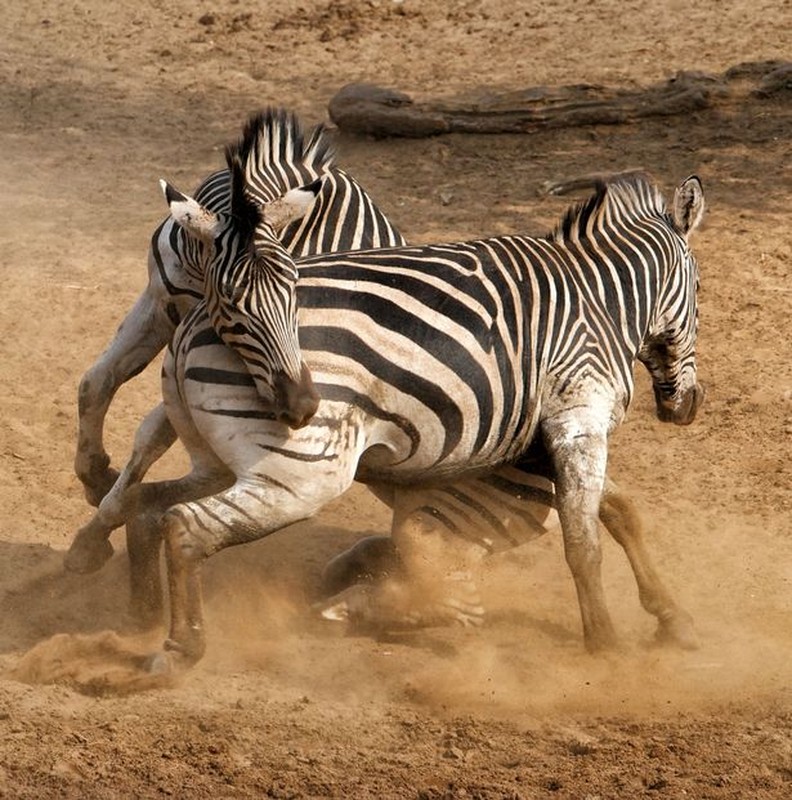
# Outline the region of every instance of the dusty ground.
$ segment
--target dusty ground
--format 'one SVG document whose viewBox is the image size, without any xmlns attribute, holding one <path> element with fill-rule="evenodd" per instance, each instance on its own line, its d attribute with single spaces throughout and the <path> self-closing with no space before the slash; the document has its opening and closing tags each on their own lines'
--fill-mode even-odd
<svg viewBox="0 0 792 800">
<path fill-rule="evenodd" d="M 696 619 L 703 646 L 693 654 L 651 650 L 652 620 L 641 612 L 620 552 L 606 542 L 606 585 L 626 649 L 608 658 L 583 654 L 576 606 L 556 535 L 490 562 L 485 580 L 493 619 L 482 633 L 439 631 L 388 641 L 346 637 L 310 620 L 305 609 L 318 568 L 330 552 L 388 523 L 384 509 L 357 488 L 315 521 L 213 559 L 206 567 L 210 648 L 205 660 L 174 688 L 114 698 L 83 672 L 78 639 L 49 637 L 123 629 L 125 607 L 125 560 L 118 556 L 100 573 L 83 579 L 62 574 L 62 551 L 89 513 L 72 470 L 78 382 L 144 284 L 147 238 L 165 210 L 156 182 L 162 176 L 187 189 L 221 163 L 220 149 L 250 111 L 268 103 L 288 104 L 318 122 L 335 90 L 352 79 L 373 81 L 425 97 L 445 96 L 481 85 L 502 89 L 586 81 L 635 86 L 665 79 L 681 68 L 718 72 L 742 61 L 789 57 L 790 0 L 675 3 L 552 0 L 547 3 L 283 0 L 276 4 L 186 0 L 160 12 L 154 2 L 30 1 L 7 4 L 0 21 L 0 179 L 3 294 L 0 482 L 0 797 L 182 797 L 779 798 L 792 796 L 792 464 L 792 379 L 789 310 L 792 297 L 790 94 L 729 113 L 711 112 L 622 128 L 602 127 L 534 135 L 399 141 L 339 140 L 341 162 L 366 185 L 412 241 L 550 227 L 568 201 L 536 195 L 541 181 L 601 169 L 648 167 L 669 187 L 695 170 L 704 180 L 710 214 L 695 244 L 702 270 L 700 364 L 709 392 L 705 412 L 690 429 L 669 429 L 654 420 L 645 378 L 628 421 L 614 438 L 610 471 L 641 505 L 657 558 L 674 590 Z M 123 460 L 136 422 L 158 395 L 156 367 L 121 391 L 107 428 L 115 462 Z M 42 641 L 62 669 L 58 683 L 44 685 L 13 680 L 27 650 Z M 177 453 L 158 469 L 165 475 L 183 467 Z"/>
</svg>

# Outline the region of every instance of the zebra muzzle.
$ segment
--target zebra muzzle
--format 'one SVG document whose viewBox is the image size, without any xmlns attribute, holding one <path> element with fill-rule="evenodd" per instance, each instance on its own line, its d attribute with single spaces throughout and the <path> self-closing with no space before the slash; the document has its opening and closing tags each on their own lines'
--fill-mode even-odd
<svg viewBox="0 0 792 800">
<path fill-rule="evenodd" d="M 310 371 L 305 363 L 303 363 L 299 380 L 295 381 L 283 372 L 279 373 L 276 377 L 274 383 L 277 416 L 280 421 L 295 429 L 305 426 L 315 414 L 318 408 L 320 397 L 314 385 Z"/>
<path fill-rule="evenodd" d="M 696 383 L 685 392 L 680 399 L 664 397 L 656 387 L 655 394 L 657 414 L 659 420 L 665 422 L 671 422 L 678 425 L 689 425 L 695 418 L 698 410 L 704 401 L 706 390 L 702 384 Z"/>
</svg>

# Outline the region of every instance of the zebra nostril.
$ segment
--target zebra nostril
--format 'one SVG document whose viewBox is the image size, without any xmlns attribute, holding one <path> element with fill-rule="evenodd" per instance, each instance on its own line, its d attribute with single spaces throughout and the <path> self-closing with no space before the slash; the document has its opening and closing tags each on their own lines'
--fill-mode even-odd
<svg viewBox="0 0 792 800">
<path fill-rule="evenodd" d="M 277 419 L 283 423 L 294 429 L 304 427 L 311 419 L 318 409 L 320 399 L 313 382 L 310 371 L 307 366 L 303 363 L 299 379 L 295 380 L 291 378 L 283 371 L 275 375 L 273 383 Z"/>
<path fill-rule="evenodd" d="M 293 429 L 298 429 L 303 427 L 309 423 L 315 413 L 316 407 L 311 410 L 307 410 L 304 412 L 298 413 L 287 411 L 282 412 L 279 417 L 279 421 L 287 425 Z"/>
</svg>

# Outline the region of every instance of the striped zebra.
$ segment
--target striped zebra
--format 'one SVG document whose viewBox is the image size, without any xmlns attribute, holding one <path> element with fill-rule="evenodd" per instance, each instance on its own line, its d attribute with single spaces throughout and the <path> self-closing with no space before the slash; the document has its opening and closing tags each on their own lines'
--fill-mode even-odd
<svg viewBox="0 0 792 800">
<path fill-rule="evenodd" d="M 105 416 L 119 386 L 141 372 L 171 340 L 179 321 L 203 298 L 207 246 L 203 239 L 192 236 L 170 215 L 154 230 L 149 249 L 147 286 L 123 320 L 113 340 L 81 379 L 79 390 L 79 430 L 74 469 L 92 506 L 97 506 L 117 480 L 119 472 L 112 468 L 103 441 Z M 281 109 L 269 109 L 264 115 L 271 120 L 272 137 L 262 155 L 255 179 L 247 190 L 264 209 L 265 217 L 272 223 L 286 248 L 296 258 L 327 251 L 373 248 L 404 244 L 404 239 L 361 186 L 350 175 L 332 164 L 334 155 L 323 126 L 316 126 L 304 134 L 297 117 Z M 149 464 L 176 440 L 163 408 L 157 408 L 143 425 L 132 457 L 136 475 L 142 475 Z M 222 216 L 230 211 L 231 196 L 228 169 L 218 170 L 203 180 L 193 196 L 200 206 Z M 282 199 L 287 192 L 320 180 L 316 201 L 302 218 L 291 219 Z M 140 451 L 151 445 L 156 455 Z"/>
<path fill-rule="evenodd" d="M 141 508 L 169 506 L 159 523 L 168 562 L 171 623 L 166 649 L 177 663 L 192 664 L 204 651 L 199 565 L 206 557 L 227 546 L 254 540 L 312 515 L 357 479 L 375 487 L 395 486 L 394 540 L 404 561 L 411 568 L 431 560 L 435 539 L 412 495 L 433 484 L 442 485 L 537 453 L 552 471 L 566 555 L 579 596 L 585 644 L 592 650 L 612 646 L 616 637 L 602 593 L 597 522 L 605 480 L 608 435 L 622 419 L 633 392 L 633 365 L 639 359 L 652 375 L 659 418 L 682 425 L 691 422 L 703 398 L 695 363 L 698 269 L 687 240 L 703 215 L 703 193 L 697 177 L 678 186 L 670 212 L 652 180 L 637 176 L 600 187 L 588 201 L 571 210 L 549 237 L 505 236 L 471 242 L 313 256 L 299 264 L 300 344 L 322 400 L 310 423 L 290 433 L 258 394 L 245 361 L 251 354 L 225 346 L 207 311 L 213 302 L 234 304 L 240 286 L 207 279 L 207 293 L 228 294 L 199 303 L 180 325 L 163 367 L 163 395 L 171 422 L 192 456 L 193 472 L 184 480 L 138 485 L 124 495 L 127 516 Z M 187 228 L 186 201 L 171 191 L 171 213 Z M 276 244 L 259 225 L 254 245 L 262 255 Z M 244 148 L 233 156 L 245 163 Z"/>
<path fill-rule="evenodd" d="M 150 465 L 170 447 L 176 437 L 161 404 L 145 419 L 136 436 L 132 455 L 117 482 L 102 442 L 104 417 L 118 385 L 142 370 L 170 338 L 177 324 L 203 295 L 206 244 L 169 216 L 156 230 L 151 240 L 148 286 L 122 324 L 114 340 L 82 380 L 80 388 L 80 432 L 76 467 L 91 503 L 101 503 L 99 514 L 81 531 L 66 558 L 67 568 L 82 572 L 98 569 L 113 552 L 106 536 L 124 520 L 120 501 L 127 486 L 141 480 Z M 269 111 L 274 132 L 248 191 L 263 205 L 265 217 L 279 233 L 285 245 L 295 257 L 317 252 L 403 244 L 401 235 L 354 180 L 331 163 L 330 150 L 319 127 L 304 137 L 296 118 L 281 111 Z M 450 487 L 423 490 L 421 508 L 442 526 L 443 552 L 450 554 L 472 540 L 478 547 L 466 547 L 469 555 L 499 551 L 530 540 L 557 526 L 552 483 L 546 476 L 546 463 L 501 468 L 492 475 L 460 481 Z M 662 585 L 640 543 L 640 523 L 627 498 L 611 490 L 604 501 L 600 517 L 625 548 L 634 569 L 644 607 L 661 620 L 659 636 L 685 643 L 692 638 L 679 622 L 684 617 Z M 444 621 L 481 625 L 484 611 L 472 578 L 459 580 L 469 573 L 456 569 L 452 581 L 440 581 L 432 603 L 418 602 L 418 582 L 402 593 L 412 598 L 406 618 L 417 624 Z M 128 547 L 132 565 L 132 608 L 142 625 L 153 624 L 161 615 L 161 589 L 149 566 L 148 548 L 155 547 L 146 514 L 128 521 Z M 351 553 L 332 560 L 324 585 L 335 594 L 372 570 L 365 557 L 374 550 L 390 553 L 389 572 L 395 575 L 398 560 L 389 537 L 380 542 L 366 540 Z M 232 207 L 228 168 L 211 174 L 198 188 L 194 198 L 200 206 L 223 216 Z M 315 203 L 303 218 L 294 221 L 283 191 L 316 178 L 321 182 Z M 370 618 L 372 614 L 346 596 L 342 605 L 335 599 L 323 612 L 330 617 Z M 377 494 L 395 507 L 394 491 L 380 489 Z M 222 470 L 219 483 L 208 482 L 205 491 L 221 486 L 226 473 Z M 405 508 L 407 495 L 397 495 Z M 394 607 L 384 623 L 397 612 Z"/>
<path fill-rule="evenodd" d="M 177 325 L 204 295 L 206 260 L 213 253 L 203 230 L 193 235 L 170 214 L 154 231 L 149 249 L 147 286 L 121 324 L 113 340 L 81 379 L 79 390 L 79 429 L 74 468 L 90 504 L 100 508 L 99 517 L 78 535 L 65 559 L 67 568 L 81 573 L 96 570 L 113 554 L 106 532 L 117 526 L 120 504 L 125 488 L 143 478 L 150 466 L 170 448 L 177 437 L 161 403 L 146 416 L 136 433 L 131 455 L 121 474 L 111 466 L 104 444 L 104 423 L 111 401 L 122 384 L 141 372 L 171 340 Z M 323 126 L 318 125 L 305 134 L 295 114 L 271 107 L 257 117 L 269 135 L 261 142 L 258 161 L 252 170 L 245 191 L 263 210 L 263 214 L 294 258 L 325 251 L 383 247 L 405 243 L 403 237 L 354 178 L 333 164 L 334 153 Z M 232 212 L 230 174 L 228 168 L 216 171 L 203 180 L 194 195 L 197 206 L 224 220 Z M 298 192 L 307 185 L 319 191 L 309 208 L 291 203 L 290 193 Z M 272 393 L 265 381 L 260 387 L 264 398 Z"/>
</svg>

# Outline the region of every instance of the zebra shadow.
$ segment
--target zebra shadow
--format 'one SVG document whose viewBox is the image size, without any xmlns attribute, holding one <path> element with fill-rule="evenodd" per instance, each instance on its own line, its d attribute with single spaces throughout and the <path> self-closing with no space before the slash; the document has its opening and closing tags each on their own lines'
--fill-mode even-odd
<svg viewBox="0 0 792 800">
<path fill-rule="evenodd" d="M 63 566 L 63 552 L 46 545 L 0 542 L 0 653 L 7 653 L 28 648 L 35 643 L 58 633 L 90 633 L 102 630 L 123 628 L 128 625 L 127 596 L 123 588 L 129 583 L 126 553 L 115 555 L 101 571 L 91 575 L 80 575 L 67 572 Z"/>
</svg>

